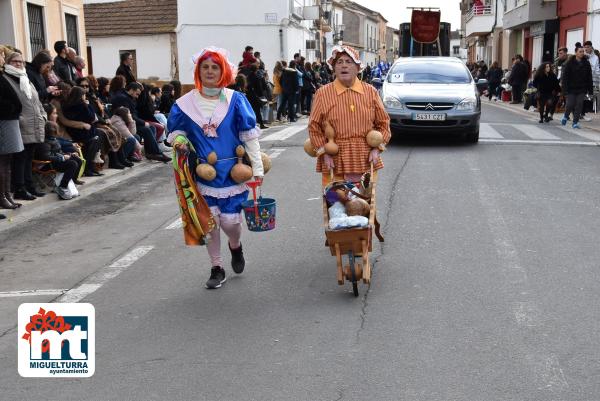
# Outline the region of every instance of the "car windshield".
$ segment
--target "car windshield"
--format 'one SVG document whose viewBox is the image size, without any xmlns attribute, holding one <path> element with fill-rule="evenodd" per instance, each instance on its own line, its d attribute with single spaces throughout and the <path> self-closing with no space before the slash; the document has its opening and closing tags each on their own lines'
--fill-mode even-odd
<svg viewBox="0 0 600 401">
<path fill-rule="evenodd" d="M 460 63 L 409 62 L 398 64 L 393 66 L 387 78 L 390 83 L 417 83 L 440 84 L 463 84 L 471 82 L 471 78 L 466 68 Z"/>
</svg>

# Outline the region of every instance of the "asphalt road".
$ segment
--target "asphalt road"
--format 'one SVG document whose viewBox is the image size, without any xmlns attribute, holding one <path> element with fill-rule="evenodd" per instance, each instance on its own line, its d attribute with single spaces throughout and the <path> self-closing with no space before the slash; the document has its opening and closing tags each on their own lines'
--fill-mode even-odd
<svg viewBox="0 0 600 401">
<path fill-rule="evenodd" d="M 359 285 L 360 297 L 353 297 L 350 285 L 338 286 L 335 275 L 335 259 L 324 246 L 319 176 L 314 173 L 314 161 L 302 151 L 306 130 L 283 140 L 263 142 L 269 153 L 277 154 L 262 193 L 277 200 L 277 229 L 266 233 L 245 232 L 242 239 L 247 262 L 246 271 L 237 277 L 228 269 L 228 281 L 219 291 L 204 290 L 210 264 L 204 248 L 184 246 L 180 229 L 172 228 L 178 214 L 169 166 L 157 170 L 14 229 L 0 233 L 0 293 L 21 290 L 75 290 L 105 275 L 116 262 L 142 248 L 144 255 L 80 300 L 94 304 L 96 311 L 96 374 L 90 379 L 25 379 L 18 376 L 16 314 L 19 303 L 58 300 L 58 294 L 0 298 L 0 399 L 227 400 L 600 400 L 600 194 L 600 152 L 591 131 L 577 135 L 553 122 L 540 128 L 533 113 L 529 118 L 485 104 L 481 121 L 488 125 L 488 139 L 472 146 L 447 137 L 395 138 L 384 155 L 385 166 L 378 187 L 378 212 L 386 242 L 374 244 L 372 286 Z M 558 139 L 540 137 L 538 128 Z"/>
</svg>

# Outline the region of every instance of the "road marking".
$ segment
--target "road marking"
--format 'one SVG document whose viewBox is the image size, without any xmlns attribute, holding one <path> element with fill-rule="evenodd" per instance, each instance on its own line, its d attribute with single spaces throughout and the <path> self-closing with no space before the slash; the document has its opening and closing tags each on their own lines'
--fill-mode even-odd
<svg viewBox="0 0 600 401">
<path fill-rule="evenodd" d="M 319 199 L 323 199 L 320 197 L 314 197 L 312 198 L 308 198 L 307 201 L 317 200 Z"/>
<path fill-rule="evenodd" d="M 535 140 L 560 140 L 560 138 L 534 125 L 528 124 L 514 124 L 511 126 L 520 131 L 527 136 Z"/>
<path fill-rule="evenodd" d="M 504 137 L 489 124 L 487 123 L 480 123 L 480 138 L 491 138 L 500 139 Z"/>
<path fill-rule="evenodd" d="M 116 277 L 155 247 L 153 246 L 140 246 L 135 248 L 125 255 L 108 266 L 101 269 L 90 276 L 77 286 L 69 290 L 61 296 L 57 298 L 54 302 L 60 303 L 79 302 L 84 298 L 97 290 L 107 282 Z"/>
<path fill-rule="evenodd" d="M 594 142 L 580 141 L 574 141 L 552 140 L 527 140 L 505 139 L 494 139 L 480 138 L 480 142 L 501 144 L 499 143 L 512 144 L 534 144 L 557 145 L 564 145 L 587 146 L 600 146 L 599 144 Z"/>
<path fill-rule="evenodd" d="M 287 139 L 291 137 L 301 131 L 305 130 L 308 125 L 307 123 L 303 124 L 301 123 L 286 128 L 277 132 L 260 139 L 260 141 L 279 141 Z"/>
<path fill-rule="evenodd" d="M 570 129 L 560 126 L 556 127 L 560 129 L 562 129 L 561 130 L 570 134 L 574 134 L 581 137 L 588 139 L 595 142 L 599 142 L 600 140 L 600 134 L 588 132 L 584 131 L 580 129 Z"/>
<path fill-rule="evenodd" d="M 168 230 L 181 228 L 183 223 L 181 219 L 182 218 L 178 218 L 165 228 L 166 229 Z"/>
<path fill-rule="evenodd" d="M 36 290 L 24 290 L 14 291 L 0 292 L 0 298 L 17 297 L 34 296 L 57 295 L 61 295 L 68 291 L 68 289 L 38 289 Z"/>
<path fill-rule="evenodd" d="M 269 152 L 269 157 L 272 159 L 274 159 L 281 155 L 286 149 L 284 148 L 272 148 L 270 154 Z"/>
<path fill-rule="evenodd" d="M 528 335 L 533 336 L 543 334 L 541 311 L 531 294 L 527 271 L 523 266 L 519 256 L 519 252 L 512 239 L 509 227 L 496 200 L 494 193 L 490 188 L 479 169 L 477 164 L 473 157 L 468 157 L 467 162 L 473 174 L 473 180 L 479 196 L 479 200 L 483 208 L 497 253 L 500 259 L 503 274 L 506 278 L 509 290 L 508 296 L 514 299 L 511 311 L 516 323 L 524 330 L 529 330 Z M 537 346 L 532 346 L 533 350 L 526 350 L 525 356 L 526 362 L 529 362 L 535 378 L 544 388 L 563 390 L 568 389 L 569 385 L 559 364 L 558 359 L 555 354 L 546 351 L 543 340 L 541 338 Z"/>
</svg>

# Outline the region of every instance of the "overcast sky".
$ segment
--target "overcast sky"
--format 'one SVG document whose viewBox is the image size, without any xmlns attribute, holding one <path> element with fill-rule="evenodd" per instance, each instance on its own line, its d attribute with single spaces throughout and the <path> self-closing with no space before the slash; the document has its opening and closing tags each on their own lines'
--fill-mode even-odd
<svg viewBox="0 0 600 401">
<path fill-rule="evenodd" d="M 381 14 L 388 20 L 388 26 L 399 28 L 399 25 L 404 22 L 410 22 L 411 11 L 405 7 L 439 7 L 441 10 L 441 18 L 442 22 L 450 22 L 452 30 L 460 29 L 460 0 L 352 0 L 355 2 Z"/>
</svg>

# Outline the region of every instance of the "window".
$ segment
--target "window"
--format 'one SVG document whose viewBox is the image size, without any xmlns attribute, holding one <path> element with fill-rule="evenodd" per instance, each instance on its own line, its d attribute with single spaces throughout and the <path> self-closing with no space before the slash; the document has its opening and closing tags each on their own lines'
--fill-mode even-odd
<svg viewBox="0 0 600 401">
<path fill-rule="evenodd" d="M 45 34 L 43 14 L 43 8 L 40 6 L 28 3 L 27 4 L 27 8 L 29 27 L 31 53 L 33 57 L 40 51 L 46 48 Z"/>
<path fill-rule="evenodd" d="M 79 55 L 79 46 L 78 29 L 77 16 L 69 14 L 65 14 L 65 18 L 67 41 L 67 45 L 75 50 Z"/>
<path fill-rule="evenodd" d="M 453 46 L 453 54 L 455 55 L 459 55 L 460 46 Z"/>
<path fill-rule="evenodd" d="M 400 64 L 395 65 L 388 75 L 388 82 L 395 83 L 419 83 L 442 84 L 462 84 L 471 82 L 471 76 L 468 70 L 462 63 L 435 63 L 415 61 L 410 63 Z"/>
</svg>

